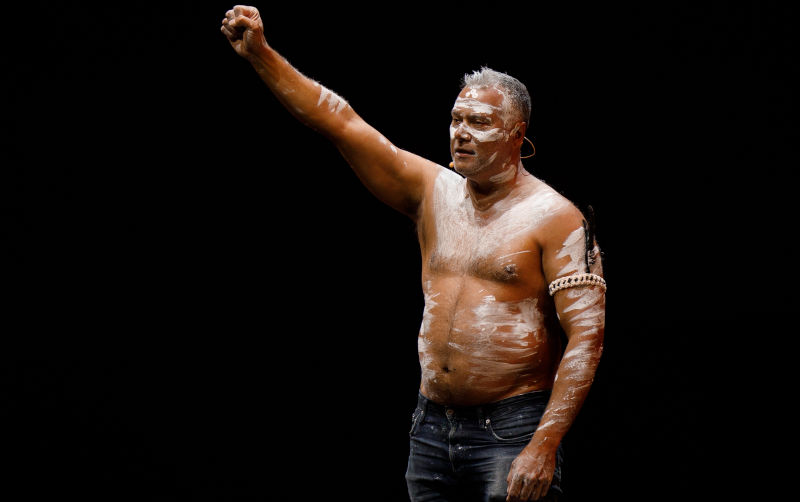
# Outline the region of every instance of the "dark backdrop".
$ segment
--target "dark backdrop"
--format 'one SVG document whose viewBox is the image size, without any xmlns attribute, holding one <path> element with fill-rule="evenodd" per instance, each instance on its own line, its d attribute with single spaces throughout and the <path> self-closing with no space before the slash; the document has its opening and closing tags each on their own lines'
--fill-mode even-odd
<svg viewBox="0 0 800 502">
<path fill-rule="evenodd" d="M 4 36 L 6 104 L 2 196 L 3 324 L 3 455 L 12 465 L 3 484 L 39 501 L 45 492 L 109 500 L 245 500 L 322 499 L 404 501 L 407 437 L 419 376 L 415 342 L 423 304 L 419 283 L 419 253 L 412 223 L 374 200 L 327 141 L 299 124 L 274 100 L 246 62 L 236 56 L 218 29 L 229 3 L 220 2 L 51 4 L 15 8 Z M 463 74 L 485 65 L 515 75 L 529 86 L 535 102 L 530 136 L 538 152 L 525 166 L 582 207 L 594 206 L 609 285 L 606 349 L 591 395 L 565 442 L 571 500 L 699 500 L 724 493 L 750 499 L 775 486 L 778 463 L 763 450 L 780 436 L 775 419 L 783 402 L 772 394 L 785 377 L 773 354 L 784 353 L 794 257 L 789 245 L 795 227 L 778 219 L 791 214 L 792 188 L 784 174 L 796 166 L 796 9 L 771 3 L 638 8 L 529 3 L 525 6 L 412 3 L 345 5 L 260 5 L 269 42 L 300 70 L 337 92 L 396 145 L 446 165 L 449 112 Z"/>
</svg>

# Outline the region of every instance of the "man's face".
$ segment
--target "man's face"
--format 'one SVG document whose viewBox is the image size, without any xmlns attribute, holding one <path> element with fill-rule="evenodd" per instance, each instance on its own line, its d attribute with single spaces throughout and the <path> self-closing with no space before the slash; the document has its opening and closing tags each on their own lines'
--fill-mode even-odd
<svg viewBox="0 0 800 502">
<path fill-rule="evenodd" d="M 450 148 L 455 170 L 465 176 L 478 174 L 493 166 L 506 162 L 509 157 L 509 132 L 506 128 L 505 120 L 504 95 L 495 88 L 477 88 L 465 87 L 456 100 L 451 113 L 452 119 L 450 127 Z"/>
</svg>

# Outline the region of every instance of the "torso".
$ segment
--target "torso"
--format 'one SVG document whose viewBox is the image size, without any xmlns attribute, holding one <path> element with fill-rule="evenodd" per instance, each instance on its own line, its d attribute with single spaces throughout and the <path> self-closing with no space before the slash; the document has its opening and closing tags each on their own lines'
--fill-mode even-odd
<svg viewBox="0 0 800 502">
<path fill-rule="evenodd" d="M 560 330 L 542 270 L 540 250 L 537 243 L 537 232 L 552 214 L 569 203 L 551 187 L 527 174 L 510 194 L 485 211 L 476 210 L 466 191 L 465 178 L 442 168 L 423 207 L 418 226 L 422 258 L 422 280 L 425 304 L 418 342 L 422 378 L 420 390 L 426 397 L 443 404 L 467 406 L 492 402 L 525 392 L 550 388 L 561 353 Z"/>
</svg>

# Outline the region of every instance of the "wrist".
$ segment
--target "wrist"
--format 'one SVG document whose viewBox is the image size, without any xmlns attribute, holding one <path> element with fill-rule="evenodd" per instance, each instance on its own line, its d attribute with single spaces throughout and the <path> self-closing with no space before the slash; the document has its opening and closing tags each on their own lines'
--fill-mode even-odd
<svg viewBox="0 0 800 502">
<path fill-rule="evenodd" d="M 559 446 L 561 438 L 550 434 L 545 434 L 542 430 L 538 430 L 534 435 L 528 444 L 525 449 L 531 451 L 542 451 L 555 452 Z"/>
<path fill-rule="evenodd" d="M 262 42 L 252 47 L 248 47 L 248 49 L 244 56 L 247 61 L 256 68 L 261 67 L 269 67 L 276 58 L 276 53 L 263 39 Z"/>
</svg>

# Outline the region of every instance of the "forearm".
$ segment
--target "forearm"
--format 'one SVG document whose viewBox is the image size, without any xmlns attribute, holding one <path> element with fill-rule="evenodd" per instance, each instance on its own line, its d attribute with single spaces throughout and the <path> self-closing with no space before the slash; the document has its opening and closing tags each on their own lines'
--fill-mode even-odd
<svg viewBox="0 0 800 502">
<path fill-rule="evenodd" d="M 297 70 L 283 57 L 268 45 L 264 45 L 247 58 L 259 76 L 285 108 L 300 121 L 311 128 L 332 139 L 345 128 L 346 123 L 356 116 L 347 101 L 317 82 L 307 77 Z"/>
<path fill-rule="evenodd" d="M 591 388 L 602 355 L 605 323 L 605 291 L 597 287 L 570 289 L 556 293 L 556 301 L 562 325 L 567 333 L 569 341 L 556 375 L 550 401 L 531 443 L 555 449 L 574 422 Z"/>
<path fill-rule="evenodd" d="M 439 166 L 422 158 L 397 148 L 380 133 L 359 117 L 343 98 L 298 71 L 283 57 L 270 47 L 263 33 L 263 24 L 257 8 L 238 5 L 227 12 L 220 28 L 237 54 L 245 58 L 283 106 L 300 121 L 325 136 L 333 142 L 362 181 L 379 199 L 394 208 L 414 218 L 425 190 L 425 184 L 438 174 Z"/>
<path fill-rule="evenodd" d="M 573 424 L 589 392 L 595 376 L 602 352 L 602 329 L 600 333 L 584 333 L 571 337 L 563 358 L 559 366 L 548 405 L 541 419 L 539 426 L 530 443 L 554 451 Z"/>
</svg>

